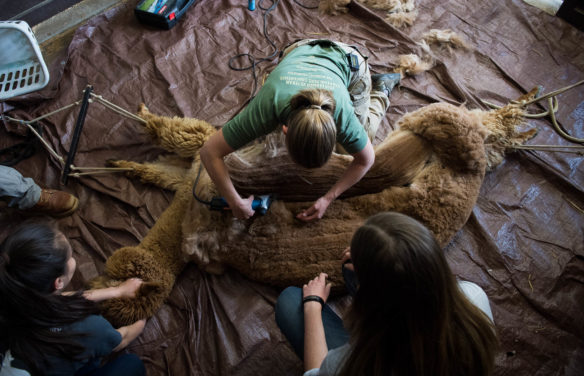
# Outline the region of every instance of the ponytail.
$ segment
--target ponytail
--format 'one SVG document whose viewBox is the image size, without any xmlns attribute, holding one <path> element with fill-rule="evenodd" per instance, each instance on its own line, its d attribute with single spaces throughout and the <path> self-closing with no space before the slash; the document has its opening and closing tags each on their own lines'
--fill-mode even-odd
<svg viewBox="0 0 584 376">
<path fill-rule="evenodd" d="M 287 149 L 292 159 L 297 163 L 307 168 L 315 168 L 323 166 L 329 159 L 334 149 L 336 142 L 336 125 L 334 119 L 335 102 L 332 91 L 317 89 L 299 91 L 290 101 L 291 113 L 287 121 L 288 132 L 286 138 Z"/>
</svg>

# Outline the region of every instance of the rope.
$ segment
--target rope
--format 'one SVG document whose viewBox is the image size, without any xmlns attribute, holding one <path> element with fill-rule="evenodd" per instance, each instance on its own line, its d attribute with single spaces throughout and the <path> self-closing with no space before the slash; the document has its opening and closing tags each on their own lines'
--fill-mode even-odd
<svg viewBox="0 0 584 376">
<path fill-rule="evenodd" d="M 62 166 L 64 166 L 65 162 L 63 157 L 58 154 L 44 139 L 30 124 L 26 123 L 26 125 L 41 142 L 43 145 L 52 156 L 56 158 L 61 165 Z"/>
<path fill-rule="evenodd" d="M 77 101 L 73 103 L 72 103 L 49 113 L 28 121 L 20 119 L 13 118 L 2 114 L 2 118 L 21 124 L 30 124 L 46 118 L 52 115 L 63 111 L 75 106 L 79 105 L 82 101 Z"/>
<path fill-rule="evenodd" d="M 45 148 L 60 164 L 63 169 L 65 163 L 65 159 L 55 151 L 36 129 L 31 125 L 50 116 L 77 106 L 83 101 L 79 100 L 75 102 L 48 113 L 31 120 L 24 120 L 10 117 L 4 114 L 0 114 L 0 118 L 4 121 L 8 120 L 20 124 L 25 125 L 42 144 Z M 68 174 L 68 176 L 75 177 L 90 175 L 110 173 L 132 171 L 132 168 L 102 167 L 76 167 L 72 165 L 69 167 L 74 171 L 86 171 L 84 172 L 76 172 Z M 114 112 L 131 119 L 146 124 L 146 120 L 124 109 L 105 99 L 100 95 L 91 93 L 92 98 Z M 88 102 L 93 103 L 91 97 Z"/>
<path fill-rule="evenodd" d="M 101 96 L 93 93 L 91 93 L 92 98 L 93 97 L 104 106 L 121 115 L 137 121 L 142 123 L 143 124 L 147 124 L 146 120 L 118 106 L 113 103 L 108 101 Z"/>
<path fill-rule="evenodd" d="M 99 171 L 131 171 L 134 169 L 127 167 L 77 167 L 73 165 L 71 165 L 71 170 L 80 171 L 92 171 L 90 170 Z"/>
<path fill-rule="evenodd" d="M 551 119 L 555 129 L 560 135 L 570 141 L 578 143 L 584 143 L 584 138 L 577 138 L 570 135 L 562 129 L 556 120 L 555 113 L 552 111 L 550 114 Z M 552 98 L 548 98 L 548 104 L 551 109 L 552 106 Z"/>
<path fill-rule="evenodd" d="M 551 145 L 517 145 L 509 147 L 513 149 L 525 150 L 548 151 L 576 154 L 579 155 L 584 156 L 584 146 L 580 147 L 581 146 L 573 146 Z M 564 149 L 568 148 L 568 150 Z"/>
<path fill-rule="evenodd" d="M 126 170 L 122 171 L 123 170 L 117 171 L 101 171 L 95 170 L 97 171 L 83 172 L 79 173 L 77 172 L 68 174 L 68 176 L 73 177 L 77 177 L 91 175 L 107 174 L 115 172 L 119 172 L 130 171 L 133 169 L 127 168 Z"/>
<path fill-rule="evenodd" d="M 554 97 L 568 90 L 578 86 L 584 83 L 584 79 L 574 84 L 559 89 L 533 99 L 528 101 L 520 101 L 522 102 L 513 101 L 513 103 L 518 103 L 524 105 L 522 106 L 526 106 L 528 105 L 550 97 Z"/>
<path fill-rule="evenodd" d="M 547 111 L 540 113 L 534 113 L 536 114 L 529 113 L 525 113 L 522 115 L 526 118 L 534 118 L 532 119 L 542 118 L 551 114 L 549 108 Z M 484 100 L 481 100 L 483 103 L 490 107 L 494 109 L 500 109 L 504 106 L 499 106 Z M 554 101 L 554 107 L 550 107 L 553 112 L 557 112 L 558 110 L 558 101 L 556 97 L 551 97 Z M 510 103 L 514 103 L 517 104 L 518 102 L 513 101 Z"/>
<path fill-rule="evenodd" d="M 556 97 L 552 97 L 549 99 L 553 100 L 554 106 L 550 106 L 550 107 L 551 108 L 544 112 L 537 114 L 525 114 L 524 116 L 527 118 L 534 118 L 532 119 L 542 118 L 551 115 L 551 113 L 554 113 L 558 111 L 558 101 Z"/>
<path fill-rule="evenodd" d="M 584 138 L 578 138 L 571 135 L 560 126 L 556 119 L 555 115 L 558 110 L 559 106 L 558 100 L 556 96 L 579 85 L 584 84 L 584 80 L 583 80 L 576 83 L 559 89 L 527 101 L 511 101 L 511 103 L 520 105 L 524 107 L 544 99 L 548 99 L 548 110 L 544 112 L 533 114 L 525 112 L 523 117 L 536 119 L 550 116 L 552 124 L 557 133 L 562 137 L 574 143 L 584 143 Z M 503 107 L 481 99 L 482 102 L 489 107 L 495 109 L 500 109 Z"/>
</svg>

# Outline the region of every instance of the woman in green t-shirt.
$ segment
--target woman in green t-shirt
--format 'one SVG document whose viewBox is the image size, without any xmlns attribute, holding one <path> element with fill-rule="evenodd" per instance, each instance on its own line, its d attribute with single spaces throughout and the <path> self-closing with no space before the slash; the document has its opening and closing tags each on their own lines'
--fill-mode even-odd
<svg viewBox="0 0 584 376">
<path fill-rule="evenodd" d="M 202 162 L 213 181 L 229 205 L 235 217 L 245 219 L 255 214 L 252 208 L 253 196 L 241 199 L 232 182 L 222 158 L 256 139 L 280 128 L 285 133 L 287 150 L 293 161 L 306 168 L 319 168 L 327 162 L 337 144 L 341 145 L 345 151 L 353 156 L 353 160 L 339 180 L 309 208 L 298 214 L 296 218 L 306 221 L 320 219 L 332 201 L 360 180 L 372 166 L 375 158 L 371 142 L 389 106 L 388 96 L 393 88 L 399 81 L 400 74 L 370 75 L 368 64 L 356 48 L 341 43 L 324 40 L 305 40 L 294 43 L 284 50 L 283 58 L 248 106 L 227 123 L 205 143 L 200 152 Z"/>
</svg>

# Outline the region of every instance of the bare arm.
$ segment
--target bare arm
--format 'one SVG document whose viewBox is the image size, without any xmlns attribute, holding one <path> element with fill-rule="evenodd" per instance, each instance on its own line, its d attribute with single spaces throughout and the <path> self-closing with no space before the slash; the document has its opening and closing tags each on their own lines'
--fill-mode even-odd
<svg viewBox="0 0 584 376">
<path fill-rule="evenodd" d="M 83 292 L 83 296 L 87 299 L 92 301 L 97 302 L 109 299 L 118 298 L 131 298 L 135 297 L 136 293 L 143 281 L 137 278 L 131 278 L 118 285 L 120 286 L 99 289 L 87 290 Z"/>
<path fill-rule="evenodd" d="M 297 215 L 297 218 L 304 221 L 310 221 L 322 218 L 331 202 L 333 201 L 353 185 L 360 181 L 363 176 L 367 173 L 373 164 L 375 159 L 375 154 L 370 141 L 368 140 L 366 145 L 360 152 L 353 154 L 354 159 L 339 179 L 324 196 L 318 199 L 311 207 Z"/>
<path fill-rule="evenodd" d="M 113 351 L 120 351 L 126 347 L 135 339 L 141 334 L 145 326 L 146 320 L 142 319 L 137 321 L 133 324 L 115 329 L 122 335 L 122 340 L 119 345 L 114 348 Z"/>
<path fill-rule="evenodd" d="M 222 195 L 229 205 L 235 217 L 241 219 L 246 219 L 252 216 L 254 212 L 251 207 L 253 196 L 243 199 L 239 195 L 231 180 L 225 164 L 223 158 L 234 151 L 225 140 L 222 131 L 220 130 L 208 139 L 200 150 L 201 161 L 209 175 Z"/>
<path fill-rule="evenodd" d="M 304 323 L 305 327 L 304 344 L 304 365 L 305 371 L 316 368 L 320 368 L 321 365 L 328 352 L 322 317 L 322 307 L 319 302 L 309 301 L 304 304 Z M 311 295 L 320 296 L 325 302 L 330 292 L 331 285 L 326 283 L 327 274 L 321 272 L 320 275 L 303 286 L 303 297 Z"/>
</svg>

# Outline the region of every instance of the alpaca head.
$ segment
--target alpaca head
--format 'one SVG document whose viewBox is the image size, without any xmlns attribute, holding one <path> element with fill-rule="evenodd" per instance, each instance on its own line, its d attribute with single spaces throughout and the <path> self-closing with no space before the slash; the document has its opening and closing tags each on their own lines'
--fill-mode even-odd
<svg viewBox="0 0 584 376">
<path fill-rule="evenodd" d="M 168 269 L 158 263 L 152 254 L 139 247 L 124 247 L 119 249 L 107 260 L 105 274 L 90 282 L 91 289 L 117 286 L 129 278 L 139 278 L 144 281 L 137 293 L 135 298 L 123 298 L 106 300 L 100 304 L 103 316 L 116 327 L 128 325 L 140 319 L 147 318 L 154 314 L 168 296 L 174 283 L 175 277 Z"/>
</svg>

